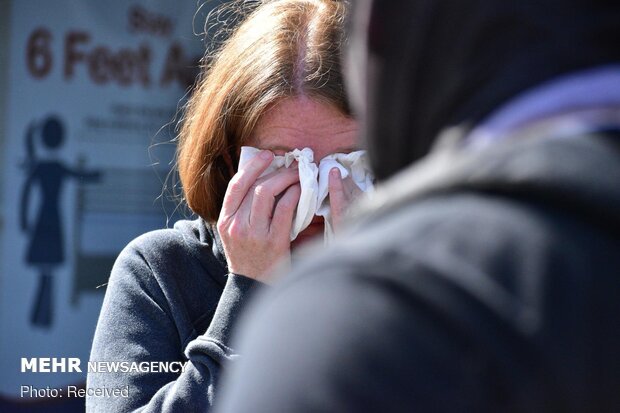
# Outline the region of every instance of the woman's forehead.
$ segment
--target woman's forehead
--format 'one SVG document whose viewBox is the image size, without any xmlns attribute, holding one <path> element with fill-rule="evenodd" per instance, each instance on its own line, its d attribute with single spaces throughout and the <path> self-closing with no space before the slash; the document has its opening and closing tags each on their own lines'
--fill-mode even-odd
<svg viewBox="0 0 620 413">
<path fill-rule="evenodd" d="M 358 125 L 356 121 L 348 117 L 332 106 L 306 97 L 295 97 L 286 99 L 276 104 L 261 117 L 252 134 L 249 144 L 276 152 L 287 152 L 296 148 L 311 147 L 317 156 L 338 152 L 351 152 L 357 148 L 358 138 Z"/>
</svg>

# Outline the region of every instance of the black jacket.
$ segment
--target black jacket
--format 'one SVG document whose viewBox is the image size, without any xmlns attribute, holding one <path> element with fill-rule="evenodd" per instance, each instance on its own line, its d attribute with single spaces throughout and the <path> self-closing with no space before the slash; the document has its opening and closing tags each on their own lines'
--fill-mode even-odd
<svg viewBox="0 0 620 413">
<path fill-rule="evenodd" d="M 362 118 L 365 145 L 382 188 L 365 218 L 330 251 L 297 269 L 289 279 L 264 297 L 239 340 L 244 357 L 228 379 L 219 412 L 603 412 L 620 412 L 620 168 L 619 133 L 607 131 L 589 135 L 554 137 L 535 131 L 506 139 L 479 152 L 458 146 L 463 136 L 520 94 L 565 75 L 620 62 L 620 2 L 604 0 L 356 0 L 346 78 L 356 111 Z M 456 143 L 427 156 L 439 136 L 449 135 L 456 130 Z M 580 109 L 578 102 L 563 102 L 565 114 Z"/>
<path fill-rule="evenodd" d="M 231 376 L 219 412 L 540 412 L 620 412 L 620 166 L 620 133 L 606 133 L 556 138 L 519 136 L 479 152 L 445 148 L 391 180 L 377 195 L 371 212 L 328 253 L 300 268 L 292 278 L 266 296 L 242 338 L 244 359 Z"/>
</svg>

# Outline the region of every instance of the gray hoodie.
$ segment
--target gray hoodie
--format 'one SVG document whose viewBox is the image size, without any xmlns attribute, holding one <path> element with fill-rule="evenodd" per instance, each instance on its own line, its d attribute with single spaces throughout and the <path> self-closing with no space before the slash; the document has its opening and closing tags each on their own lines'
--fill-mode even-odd
<svg viewBox="0 0 620 413">
<path fill-rule="evenodd" d="M 148 233 L 131 242 L 120 254 L 112 270 L 91 351 L 91 361 L 160 362 L 186 362 L 181 373 L 142 372 L 88 373 L 86 411 L 91 412 L 139 412 L 206 411 L 211 406 L 222 362 L 236 358 L 236 353 L 229 343 L 230 334 L 242 305 L 258 282 L 239 275 L 227 274 L 226 262 L 217 232 L 202 220 L 180 221 L 173 228 Z M 120 396 L 96 396 L 95 389 L 119 390 Z"/>
</svg>

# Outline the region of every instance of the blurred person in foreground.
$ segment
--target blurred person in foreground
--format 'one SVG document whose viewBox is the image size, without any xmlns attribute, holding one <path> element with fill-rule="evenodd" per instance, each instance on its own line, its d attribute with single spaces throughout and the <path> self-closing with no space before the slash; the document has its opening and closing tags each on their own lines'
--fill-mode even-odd
<svg viewBox="0 0 620 413">
<path fill-rule="evenodd" d="M 208 410 L 215 398 L 223 362 L 235 359 L 239 354 L 229 341 L 242 306 L 257 287 L 272 280 L 272 266 L 279 261 L 290 261 L 291 251 L 307 239 L 323 234 L 325 219 L 316 216 L 311 208 L 293 241 L 292 225 L 303 191 L 302 166 L 294 164 L 263 174 L 277 158 L 295 150 L 313 151 L 315 162 L 303 157 L 307 171 L 328 155 L 357 156 L 357 123 L 349 112 L 340 67 L 340 53 L 344 29 L 346 1 L 320 0 L 267 0 L 259 2 L 233 2 L 231 9 L 242 22 L 229 37 L 215 55 L 207 55 L 201 77 L 187 105 L 180 133 L 178 167 L 185 198 L 198 219 L 178 221 L 173 228 L 151 232 L 132 241 L 120 254 L 112 270 L 91 351 L 91 361 L 135 363 L 136 367 L 146 366 L 147 371 L 88 372 L 86 410 L 94 412 L 187 412 Z M 332 228 L 337 232 L 338 223 L 356 192 L 337 168 L 335 175 L 327 170 Z M 181 372 L 176 364 L 173 371 L 149 371 L 147 362 L 186 363 Z M 240 159 L 243 145 L 252 146 L 258 153 L 241 166 Z M 125 394 L 117 397 L 93 393 L 96 389 L 123 390 Z M 327 165 L 341 165 L 333 159 Z"/>
<path fill-rule="evenodd" d="M 220 401 L 215 410 L 220 413 L 323 412 L 620 412 L 620 37 L 620 3 L 600 0 L 470 0 L 362 1 L 356 1 L 346 75 L 355 108 L 360 113 L 372 167 L 380 180 L 375 197 L 330 250 L 299 266 L 276 287 L 264 294 L 240 327 L 239 348 L 244 355 L 224 379 Z"/>
</svg>

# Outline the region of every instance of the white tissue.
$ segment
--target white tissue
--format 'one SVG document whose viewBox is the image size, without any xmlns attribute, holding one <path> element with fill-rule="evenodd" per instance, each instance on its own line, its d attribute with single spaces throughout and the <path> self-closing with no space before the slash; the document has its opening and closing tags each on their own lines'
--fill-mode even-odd
<svg viewBox="0 0 620 413">
<path fill-rule="evenodd" d="M 344 179 L 350 176 L 353 181 L 363 193 L 368 193 L 374 189 L 373 180 L 373 176 L 368 165 L 366 151 L 356 151 L 347 154 L 341 153 L 332 154 L 325 157 L 320 161 L 319 168 L 318 197 L 318 206 L 316 215 L 324 217 L 325 225 L 325 241 L 328 242 L 333 238 L 333 231 L 331 209 L 329 199 L 329 172 L 335 167 L 340 170 L 341 178 Z"/>
<path fill-rule="evenodd" d="M 282 156 L 275 156 L 270 166 L 265 170 L 261 176 L 266 175 L 282 167 L 288 167 L 297 160 L 300 180 L 301 193 L 290 235 L 291 241 L 295 239 L 301 231 L 307 228 L 315 215 L 324 217 L 325 223 L 325 241 L 330 241 L 333 235 L 331 212 L 328 187 L 329 171 L 336 166 L 339 170 L 343 179 L 349 176 L 362 192 L 369 192 L 373 190 L 373 177 L 367 162 L 366 151 L 356 151 L 348 154 L 338 153 L 329 155 L 322 159 L 318 166 L 314 162 L 314 155 L 312 150 L 307 147 L 301 150 L 297 149 Z M 244 165 L 261 150 L 252 147 L 244 146 L 241 150 L 239 168 Z"/>
</svg>

